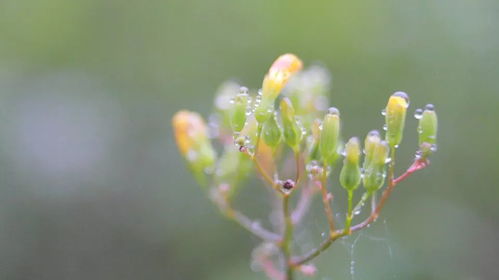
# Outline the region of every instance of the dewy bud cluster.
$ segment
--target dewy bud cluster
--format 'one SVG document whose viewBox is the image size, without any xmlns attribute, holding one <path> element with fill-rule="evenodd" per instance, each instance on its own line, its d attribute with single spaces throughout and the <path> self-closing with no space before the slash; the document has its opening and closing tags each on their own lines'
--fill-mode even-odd
<svg viewBox="0 0 499 280">
<path fill-rule="evenodd" d="M 330 229 L 330 242 L 364 227 L 375 221 L 384 202 L 396 184 L 414 172 L 427 166 L 429 162 L 429 156 L 436 151 L 437 131 L 437 115 L 433 105 L 429 104 L 422 109 L 416 110 L 415 116 L 419 121 L 417 128 L 419 141 L 413 164 L 397 179 L 394 174 L 395 153 L 402 143 L 410 97 L 406 93 L 398 91 L 390 95 L 387 103 L 380 99 L 379 106 L 386 104 L 382 112 L 384 116 L 383 130 L 370 130 L 362 141 L 357 137 L 349 137 L 345 144 L 342 133 L 344 125 L 338 109 L 328 105 L 330 84 L 329 72 L 323 67 L 314 65 L 302 71 L 303 65 L 301 60 L 293 54 L 284 54 L 276 59 L 264 77 L 261 89 L 249 89 L 234 82 L 226 82 L 220 88 L 214 102 L 214 112 L 210 117 L 208 126 L 199 114 L 187 111 L 179 111 L 173 118 L 173 127 L 178 149 L 197 179 L 208 187 L 212 199 L 227 217 L 235 220 L 249 231 L 282 249 L 280 256 L 290 257 L 293 227 L 302 216 L 299 211 L 305 211 L 309 204 L 298 205 L 291 218 L 290 197 L 298 191 L 303 196 L 311 196 L 321 193 L 323 204 Z M 252 171 L 256 171 L 283 201 L 283 236 L 257 228 L 244 216 L 232 208 L 232 198 Z M 330 204 L 333 196 L 330 192 L 338 190 L 340 185 L 348 195 L 345 224 L 342 230 L 336 229 L 335 218 Z M 356 226 L 351 226 L 355 215 L 359 213 L 368 198 L 372 198 L 372 212 L 367 220 Z M 292 271 L 319 254 L 321 250 L 309 256 L 297 257 L 284 261 Z M 335 171 L 339 176 L 339 181 L 332 190 L 327 188 L 328 179 Z M 357 206 L 353 207 L 354 194 L 362 184 L 364 193 Z M 380 203 L 376 205 L 376 193 L 384 188 Z M 219 141 L 218 145 L 212 145 L 211 140 Z M 318 187 L 320 192 L 314 191 Z"/>
</svg>

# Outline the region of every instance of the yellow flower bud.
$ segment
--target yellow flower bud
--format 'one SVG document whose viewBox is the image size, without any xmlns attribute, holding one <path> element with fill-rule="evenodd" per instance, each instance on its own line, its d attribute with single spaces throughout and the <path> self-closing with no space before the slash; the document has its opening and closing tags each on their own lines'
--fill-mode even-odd
<svg viewBox="0 0 499 280">
<path fill-rule="evenodd" d="M 174 116 L 172 121 L 175 135 L 176 142 L 181 154 L 185 157 L 189 151 L 189 150 L 194 149 L 197 144 L 202 138 L 206 138 L 206 126 L 204 121 L 200 115 L 196 113 L 182 110 L 176 113 Z"/>
<path fill-rule="evenodd" d="M 212 167 L 215 161 L 215 152 L 207 135 L 206 124 L 200 115 L 196 113 L 187 111 L 179 111 L 174 116 L 172 120 L 175 138 L 181 155 L 186 159 L 199 181 L 203 181 L 203 172 Z"/>
<path fill-rule="evenodd" d="M 288 81 L 291 76 L 302 68 L 302 62 L 298 57 L 292 54 L 284 54 L 276 59 L 270 68 L 263 81 L 261 95 L 261 100 L 255 110 L 255 115 L 258 122 L 263 124 L 271 115 L 274 107 L 274 102 L 277 97 Z"/>
<path fill-rule="evenodd" d="M 262 87 L 262 95 L 270 97 L 271 99 L 275 99 L 277 97 L 292 75 L 302 69 L 302 61 L 298 57 L 293 54 L 285 54 L 278 57 L 273 63 L 264 79 Z"/>
<path fill-rule="evenodd" d="M 397 147 L 400 143 L 402 139 L 403 131 L 405 123 L 406 112 L 409 105 L 408 97 L 406 93 L 402 92 L 396 92 L 390 96 L 388 103 L 385 110 L 386 132 L 386 139 L 391 147 Z"/>
</svg>

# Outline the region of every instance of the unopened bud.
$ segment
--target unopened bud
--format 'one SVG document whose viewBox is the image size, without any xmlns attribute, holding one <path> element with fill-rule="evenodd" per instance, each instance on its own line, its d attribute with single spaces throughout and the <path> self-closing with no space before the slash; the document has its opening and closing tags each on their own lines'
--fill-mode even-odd
<svg viewBox="0 0 499 280">
<path fill-rule="evenodd" d="M 322 129 L 320 134 L 319 147 L 320 152 L 323 159 L 326 163 L 330 163 L 335 156 L 337 152 L 338 143 L 340 131 L 340 117 L 339 112 L 336 108 L 332 107 L 328 111 L 324 118 L 322 125 Z"/>
<path fill-rule="evenodd" d="M 419 135 L 419 142 L 420 146 L 423 143 L 436 144 L 437 131 L 438 125 L 437 115 L 434 109 L 434 105 L 428 104 L 425 108 L 419 121 L 418 131 Z"/>
<path fill-rule="evenodd" d="M 278 123 L 275 115 L 273 115 L 265 122 L 263 130 L 263 139 L 267 145 L 274 149 L 280 144 L 282 135 L 281 129 Z"/>
<path fill-rule="evenodd" d="M 185 158 L 195 173 L 196 177 L 200 178 L 205 169 L 213 166 L 216 157 L 215 152 L 207 136 L 206 125 L 204 121 L 200 115 L 196 113 L 187 111 L 179 111 L 174 116 L 172 120 L 175 138 L 181 155 Z"/>
<path fill-rule="evenodd" d="M 294 149 L 297 149 L 300 143 L 302 138 L 302 134 L 303 134 L 301 129 L 298 125 L 296 120 L 295 115 L 294 109 L 291 102 L 288 98 L 282 98 L 280 105 L 283 128 L 284 139 L 287 145 Z"/>
<path fill-rule="evenodd" d="M 383 186 L 385 180 L 386 174 L 386 170 L 385 166 L 388 158 L 389 148 L 387 141 L 380 141 L 373 145 L 371 152 L 372 152 L 371 158 L 371 162 L 364 162 L 364 169 L 363 184 L 365 189 L 369 192 L 373 192 L 379 189 Z M 366 156 L 365 160 L 367 160 L 367 152 Z"/>
<path fill-rule="evenodd" d="M 255 111 L 256 118 L 259 123 L 265 122 L 270 116 L 273 110 L 275 100 L 289 80 L 290 76 L 302 69 L 302 63 L 300 59 L 293 54 L 284 54 L 276 59 L 270 68 L 264 79 L 262 86 L 261 101 Z"/>
<path fill-rule="evenodd" d="M 231 119 L 230 117 L 231 126 L 234 132 L 239 132 L 243 129 L 246 122 L 246 117 L 248 106 L 249 96 L 244 89 L 241 89 L 241 92 L 234 97 L 233 102 L 233 106 L 231 112 Z"/>
<path fill-rule="evenodd" d="M 342 169 L 340 173 L 340 182 L 343 188 L 350 191 L 356 189 L 360 183 L 361 179 L 361 173 L 359 165 L 360 153 L 360 146 L 358 138 L 352 137 L 345 145 L 345 157 Z"/>
<path fill-rule="evenodd" d="M 405 122 L 406 112 L 409 105 L 409 100 L 407 94 L 399 91 L 390 96 L 388 103 L 386 107 L 385 117 L 386 127 L 386 139 L 391 147 L 398 147 L 402 139 Z"/>
</svg>

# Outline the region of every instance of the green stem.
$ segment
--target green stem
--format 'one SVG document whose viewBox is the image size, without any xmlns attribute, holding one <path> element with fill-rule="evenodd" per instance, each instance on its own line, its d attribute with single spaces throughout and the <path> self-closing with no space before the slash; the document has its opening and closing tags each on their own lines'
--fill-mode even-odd
<svg viewBox="0 0 499 280">
<path fill-rule="evenodd" d="M 353 216 L 353 190 L 348 190 L 348 209 L 346 217 L 345 227 L 344 232 L 346 234 L 350 234 L 350 229 Z"/>
<path fill-rule="evenodd" d="M 282 249 L 284 257 L 286 276 L 285 280 L 293 280 L 293 267 L 291 264 L 291 246 L 292 240 L 293 226 L 289 203 L 290 201 L 290 194 L 283 194 L 283 211 L 285 227 L 283 235 L 282 245 Z"/>
</svg>

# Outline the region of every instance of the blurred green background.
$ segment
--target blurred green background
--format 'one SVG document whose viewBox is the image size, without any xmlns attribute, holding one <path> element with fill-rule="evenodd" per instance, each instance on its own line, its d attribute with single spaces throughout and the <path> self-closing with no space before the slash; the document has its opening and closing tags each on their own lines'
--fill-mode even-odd
<svg viewBox="0 0 499 280">
<path fill-rule="evenodd" d="M 264 279 L 263 273 L 251 271 L 249 254 L 258 241 L 235 225 L 221 218 L 186 170 L 173 142 L 170 120 L 174 112 L 185 107 L 209 115 L 215 90 L 226 78 L 236 78 L 251 88 L 258 87 L 272 60 L 284 52 L 294 52 L 308 64 L 319 60 L 333 73 L 332 103 L 342 110 L 346 136 L 363 135 L 370 129 L 382 127 L 380 111 L 392 91 L 403 90 L 411 94 L 411 114 L 416 107 L 434 102 L 440 118 L 439 150 L 429 167 L 398 187 L 378 222 L 363 233 L 336 244 L 315 262 L 320 270 L 314 279 L 499 279 L 499 176 L 498 172 L 499 68 L 499 2 L 495 0 L 347 1 L 217 1 L 195 0 L 180 1 L 56 0 L 2 0 L 0 8 L 0 279 L 222 279 Z M 308 216 L 308 228 L 299 241 L 310 247 L 319 242 L 324 218 L 319 208 Z M 416 144 L 416 121 L 410 117 L 399 161 L 399 172 L 410 163 Z M 240 195 L 249 210 L 266 205 L 258 180 L 253 180 Z M 340 209 L 343 192 L 337 190 Z"/>
</svg>

